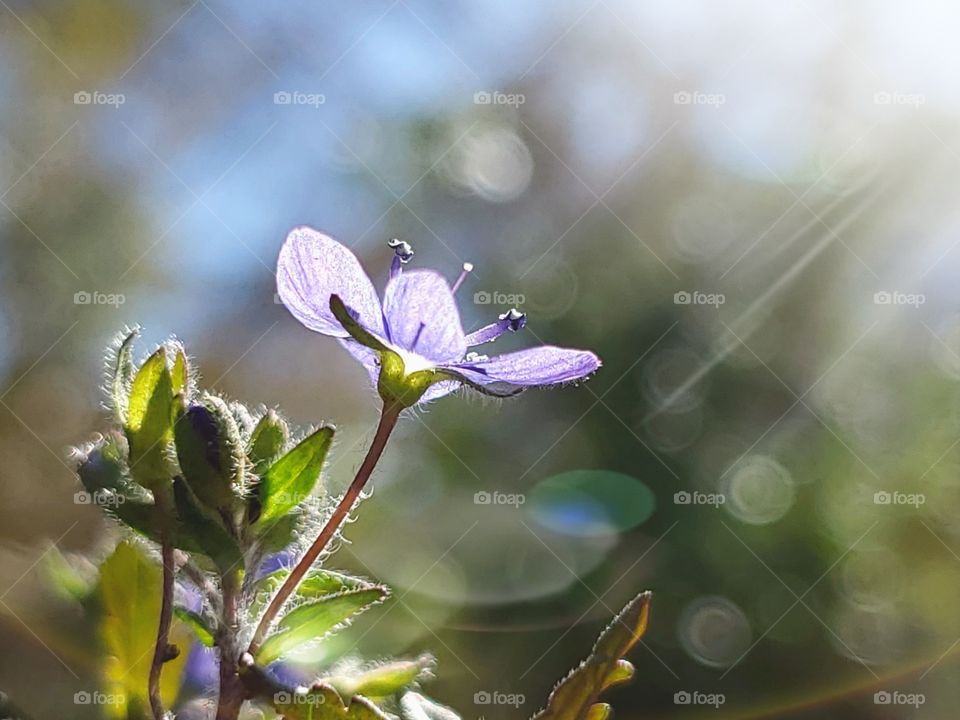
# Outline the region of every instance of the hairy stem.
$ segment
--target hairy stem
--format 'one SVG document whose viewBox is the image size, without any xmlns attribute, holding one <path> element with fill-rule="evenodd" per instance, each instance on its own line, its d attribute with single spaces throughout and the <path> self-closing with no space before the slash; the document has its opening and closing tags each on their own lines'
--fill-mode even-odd
<svg viewBox="0 0 960 720">
<path fill-rule="evenodd" d="M 162 528 L 161 545 L 162 571 L 162 591 L 161 608 L 155 647 L 149 674 L 148 689 L 149 702 L 155 720 L 164 720 L 165 712 L 160 693 L 160 681 L 163 664 L 170 659 L 169 634 L 172 618 L 175 568 L 173 539 L 170 524 L 169 502 L 163 492 L 157 492 L 156 509 L 161 515 Z"/>
<path fill-rule="evenodd" d="M 220 652 L 219 667 L 220 685 L 216 720 L 237 720 L 246 695 L 246 691 L 238 674 L 237 617 L 239 598 L 239 573 L 230 572 L 222 576 L 223 614 L 223 626 L 218 631 L 217 644 Z"/>
<path fill-rule="evenodd" d="M 325 525 L 310 547 L 288 576 L 266 609 L 255 631 L 248 651 L 255 656 L 272 624 L 285 603 L 296 590 L 303 578 L 317 559 L 321 555 L 344 521 L 355 504 L 381 456 L 403 408 L 395 405 L 384 405 L 374 438 L 354 479 Z"/>
</svg>

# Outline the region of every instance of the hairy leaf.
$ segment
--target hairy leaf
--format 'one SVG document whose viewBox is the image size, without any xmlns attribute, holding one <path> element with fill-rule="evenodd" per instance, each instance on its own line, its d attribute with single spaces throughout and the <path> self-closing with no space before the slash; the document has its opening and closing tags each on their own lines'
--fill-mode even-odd
<svg viewBox="0 0 960 720">
<path fill-rule="evenodd" d="M 254 472 L 259 475 L 268 467 L 277 460 L 283 451 L 289 438 L 289 430 L 285 421 L 273 410 L 268 410 L 259 421 L 252 432 L 248 445 L 248 456 L 254 467 Z"/>
<path fill-rule="evenodd" d="M 322 638 L 371 606 L 382 601 L 388 594 L 386 588 L 376 586 L 357 590 L 351 590 L 323 597 L 318 600 L 300 605 L 285 615 L 277 625 L 277 631 L 264 642 L 256 658 L 258 663 L 266 665 L 304 644 Z"/>
<path fill-rule="evenodd" d="M 185 394 L 188 388 L 189 378 L 189 365 L 183 347 L 178 343 L 173 343 L 174 356 L 174 360 L 171 372 L 172 389 L 174 394 Z"/>
<path fill-rule="evenodd" d="M 309 571 L 297 588 L 296 596 L 303 598 L 317 598 L 342 592 L 346 590 L 366 589 L 373 587 L 382 587 L 385 592 L 389 593 L 388 588 L 373 583 L 367 580 L 324 569 L 316 569 Z M 257 617 L 291 572 L 287 569 L 279 569 L 259 579 L 256 588 L 256 595 L 250 606 L 249 611 L 252 616 Z"/>
<path fill-rule="evenodd" d="M 414 660 L 401 660 L 388 662 L 357 672 L 347 672 L 323 678 L 322 682 L 335 688 L 342 697 L 360 695 L 372 698 L 382 698 L 392 696 L 407 688 L 414 683 L 430 676 L 434 663 L 434 658 L 429 655 L 424 655 Z"/>
<path fill-rule="evenodd" d="M 645 592 L 632 599 L 600 635 L 590 656 L 564 678 L 555 688 L 549 697 L 547 707 L 535 715 L 532 720 L 603 720 L 610 715 L 611 709 L 608 704 L 597 702 L 601 694 L 611 686 L 628 681 L 633 676 L 634 667 L 622 657 L 639 642 L 647 627 L 651 593 Z"/>
<path fill-rule="evenodd" d="M 133 345 L 139 335 L 139 328 L 134 328 L 120 342 L 116 350 L 115 361 L 110 380 L 110 399 L 112 408 L 117 419 L 122 424 L 126 423 L 128 407 L 128 399 L 135 372 L 133 360 Z"/>
<path fill-rule="evenodd" d="M 42 556 L 41 568 L 44 575 L 50 583 L 63 597 L 83 603 L 88 599 L 96 587 L 96 577 L 91 564 L 90 568 L 91 572 L 83 572 L 69 562 L 56 545 L 51 545 Z"/>
<path fill-rule="evenodd" d="M 259 497 L 261 505 L 261 512 L 256 524 L 258 529 L 266 529 L 307 498 L 311 493 L 318 479 L 334 434 L 333 427 L 325 426 L 314 432 L 272 465 L 263 475 L 259 487 Z"/>
<path fill-rule="evenodd" d="M 389 720 L 389 716 L 379 709 L 373 702 L 361 696 L 355 696 L 345 702 L 332 687 L 318 683 L 305 692 L 293 692 L 281 691 L 274 694 L 272 703 L 276 711 L 288 720 Z"/>
<path fill-rule="evenodd" d="M 174 616 L 192 630 L 193 634 L 204 646 L 209 648 L 214 646 L 214 630 L 208 626 L 205 620 L 198 614 L 185 608 L 177 607 L 174 610 Z"/>
<path fill-rule="evenodd" d="M 173 393 L 171 376 L 167 365 L 165 349 L 161 347 L 144 362 L 133 381 L 130 393 L 125 430 L 129 442 L 130 468 L 133 477 L 141 484 L 152 489 L 157 487 L 169 477 L 168 466 L 165 456 L 166 446 L 172 438 Z"/>
<path fill-rule="evenodd" d="M 182 529 L 186 532 L 188 537 L 196 541 L 204 554 L 208 556 L 222 573 L 243 569 L 243 557 L 241 549 L 218 516 L 202 507 L 183 480 L 177 478 L 174 482 L 174 495 L 177 513 Z"/>
<path fill-rule="evenodd" d="M 127 718 L 130 708 L 147 705 L 149 671 L 156 639 L 161 603 L 161 567 L 148 560 L 133 544 L 121 543 L 102 566 L 99 591 L 103 615 L 100 632 L 107 659 L 104 666 L 105 691 L 119 698 L 117 702 L 103 706 L 112 718 Z M 184 631 L 171 632 L 170 641 L 181 649 L 177 658 L 165 664 L 161 685 L 161 694 L 166 704 L 175 700 L 188 654 L 189 637 Z"/>
<path fill-rule="evenodd" d="M 401 720 L 461 720 L 460 716 L 451 709 L 435 702 L 416 692 L 406 692 L 400 701 Z"/>
</svg>

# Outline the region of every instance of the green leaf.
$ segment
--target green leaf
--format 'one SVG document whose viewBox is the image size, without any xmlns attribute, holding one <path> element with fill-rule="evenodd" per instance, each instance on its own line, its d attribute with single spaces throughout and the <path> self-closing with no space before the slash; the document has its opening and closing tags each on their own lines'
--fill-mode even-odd
<svg viewBox="0 0 960 720">
<path fill-rule="evenodd" d="M 158 544 L 162 543 L 161 520 L 153 503 L 128 499 L 124 502 L 109 506 L 105 508 L 108 514 L 134 532 Z M 178 522 L 174 540 L 175 547 L 188 552 L 206 554 L 198 542 L 182 524 Z"/>
<path fill-rule="evenodd" d="M 225 526 L 219 516 L 203 508 L 182 479 L 176 478 L 174 482 L 174 496 L 177 513 L 181 526 L 190 538 L 196 541 L 203 553 L 208 556 L 222 573 L 243 569 L 243 556 L 240 547 Z"/>
<path fill-rule="evenodd" d="M 549 697 L 547 707 L 535 715 L 532 720 L 603 720 L 610 715 L 611 710 L 608 704 L 597 702 L 601 694 L 611 686 L 625 682 L 632 678 L 635 668 L 622 657 L 639 642 L 647 628 L 651 593 L 645 591 L 629 602 L 599 637 L 590 656 L 557 685 Z"/>
<path fill-rule="evenodd" d="M 165 454 L 166 446 L 172 438 L 173 389 L 171 377 L 167 365 L 165 349 L 161 347 L 144 362 L 133 381 L 130 393 L 125 430 L 129 443 L 130 469 L 133 476 L 141 485 L 154 489 L 170 479 L 169 470 Z"/>
<path fill-rule="evenodd" d="M 262 510 L 256 524 L 256 529 L 262 529 L 287 513 L 309 497 L 318 479 L 334 434 L 334 428 L 325 425 L 310 435 L 272 465 L 262 476 L 259 487 L 259 498 Z"/>
<path fill-rule="evenodd" d="M 400 701 L 401 720 L 461 720 L 460 716 L 451 709 L 435 702 L 416 692 L 406 692 Z"/>
<path fill-rule="evenodd" d="M 189 384 L 189 366 L 184 349 L 179 343 L 172 343 L 174 352 L 174 360 L 171 372 L 172 389 L 175 395 L 185 395 Z"/>
<path fill-rule="evenodd" d="M 256 657 L 258 663 L 265 665 L 270 663 L 305 643 L 321 639 L 333 631 L 347 623 L 351 618 L 385 599 L 389 592 L 383 587 L 375 586 L 368 588 L 348 591 L 324 597 L 318 600 L 301 605 L 287 613 L 277 624 L 277 631 L 266 639 Z"/>
<path fill-rule="evenodd" d="M 311 599 L 342 592 L 346 590 L 367 589 L 373 587 L 381 587 L 389 594 L 389 589 L 384 586 L 375 584 L 367 580 L 324 569 L 314 569 L 307 573 L 295 592 L 297 597 Z M 258 581 L 255 597 L 249 609 L 251 616 L 257 617 L 291 572 L 287 569 L 280 569 L 265 576 Z"/>
<path fill-rule="evenodd" d="M 322 682 L 335 688 L 342 697 L 350 697 L 360 695 L 371 698 L 382 698 L 392 696 L 413 684 L 430 676 L 434 663 L 434 658 L 429 655 L 424 655 L 414 660 L 401 660 L 384 663 L 359 672 L 353 672 L 330 676 L 322 679 Z"/>
<path fill-rule="evenodd" d="M 275 710 L 287 720 L 389 720 L 390 716 L 387 715 L 368 699 L 360 696 L 354 696 L 345 703 L 339 694 L 332 687 L 322 684 L 316 684 L 305 693 L 299 692 L 280 691 L 273 694 L 272 701 Z"/>
<path fill-rule="evenodd" d="M 174 610 L 174 616 L 190 628 L 197 639 L 206 647 L 210 648 L 214 646 L 214 631 L 209 627 L 201 616 L 194 612 L 182 607 L 176 607 Z"/>
<path fill-rule="evenodd" d="M 285 421 L 273 410 L 268 410 L 257 423 L 250 437 L 247 453 L 250 461 L 254 467 L 254 472 L 259 475 L 280 457 L 289 439 L 289 430 Z"/>
<path fill-rule="evenodd" d="M 55 545 L 51 545 L 42 556 L 41 568 L 45 577 L 51 584 L 63 597 L 83 603 L 88 599 L 96 587 L 96 577 L 95 570 L 89 562 L 84 560 L 93 572 L 82 572 L 69 562 Z"/>
<path fill-rule="evenodd" d="M 133 361 L 133 344 L 139 336 L 139 328 L 134 328 L 121 340 L 117 346 L 110 385 L 111 404 L 117 419 L 121 424 L 126 423 L 127 416 L 129 395 L 135 372 Z"/>
<path fill-rule="evenodd" d="M 118 702 L 104 706 L 104 711 L 114 718 L 127 718 L 134 707 L 147 707 L 149 673 L 157 631 L 161 603 L 162 583 L 160 567 L 147 559 L 133 544 L 121 543 L 102 566 L 99 591 L 102 610 L 100 633 L 103 645 L 105 661 L 103 670 L 106 692 L 119 698 Z M 185 631 L 171 632 L 170 641 L 181 649 L 179 656 L 165 664 L 161 680 L 161 695 L 168 707 L 177 695 L 188 654 L 189 637 Z"/>
<path fill-rule="evenodd" d="M 364 589 L 375 586 L 375 584 L 365 579 L 356 577 L 326 569 L 314 569 L 305 576 L 296 591 L 299 596 L 307 598 L 314 598 L 338 593 L 345 590 Z M 288 570 L 282 568 L 261 579 L 261 586 L 271 591 L 278 589 L 289 574 Z"/>
<path fill-rule="evenodd" d="M 308 572 L 299 585 L 296 592 L 296 597 L 307 598 L 315 598 L 338 593 L 347 590 L 373 588 L 375 584 L 367 580 L 324 569 L 315 569 Z M 289 569 L 279 569 L 264 576 L 257 581 L 256 590 L 256 595 L 250 607 L 250 615 L 257 616 L 264 606 L 280 587 L 289 575 Z"/>
</svg>

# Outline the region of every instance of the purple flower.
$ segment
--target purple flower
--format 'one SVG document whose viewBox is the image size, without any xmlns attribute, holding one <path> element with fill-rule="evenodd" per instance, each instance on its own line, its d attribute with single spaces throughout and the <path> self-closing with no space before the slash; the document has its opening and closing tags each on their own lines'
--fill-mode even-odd
<svg viewBox="0 0 960 720">
<path fill-rule="evenodd" d="M 277 276 L 279 296 L 290 311 L 307 328 L 339 339 L 346 349 L 364 364 L 383 398 L 397 400 L 406 406 L 439 398 L 465 384 L 487 394 L 507 397 L 529 387 L 557 385 L 583 379 L 598 369 L 601 360 L 592 352 L 544 345 L 491 357 L 467 351 L 472 347 L 489 343 L 506 332 L 524 328 L 526 316 L 514 309 L 499 316 L 497 321 L 470 334 L 464 334 L 454 294 L 473 267 L 468 264 L 452 288 L 440 274 L 430 270 L 402 271 L 414 253 L 406 242 L 390 241 L 395 255 L 382 302 L 355 255 L 339 242 L 309 227 L 299 227 L 290 232 L 280 252 Z"/>
</svg>

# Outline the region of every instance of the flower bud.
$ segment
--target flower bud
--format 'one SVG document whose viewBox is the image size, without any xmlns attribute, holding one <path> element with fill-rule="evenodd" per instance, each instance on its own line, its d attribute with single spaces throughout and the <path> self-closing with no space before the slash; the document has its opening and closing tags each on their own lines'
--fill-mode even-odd
<svg viewBox="0 0 960 720">
<path fill-rule="evenodd" d="M 191 405 L 180 412 L 174 427 L 174 432 L 177 455 L 183 477 L 198 498 L 208 507 L 227 510 L 232 506 L 236 497 L 235 488 L 242 493 L 245 461 L 237 424 L 227 404 L 216 396 L 206 395 L 201 404 Z"/>
<path fill-rule="evenodd" d="M 90 493 L 95 493 L 103 489 L 116 490 L 124 484 L 125 460 L 126 451 L 121 437 L 114 435 L 109 435 L 96 445 L 86 456 L 80 464 L 77 471 L 84 488 Z"/>
</svg>

